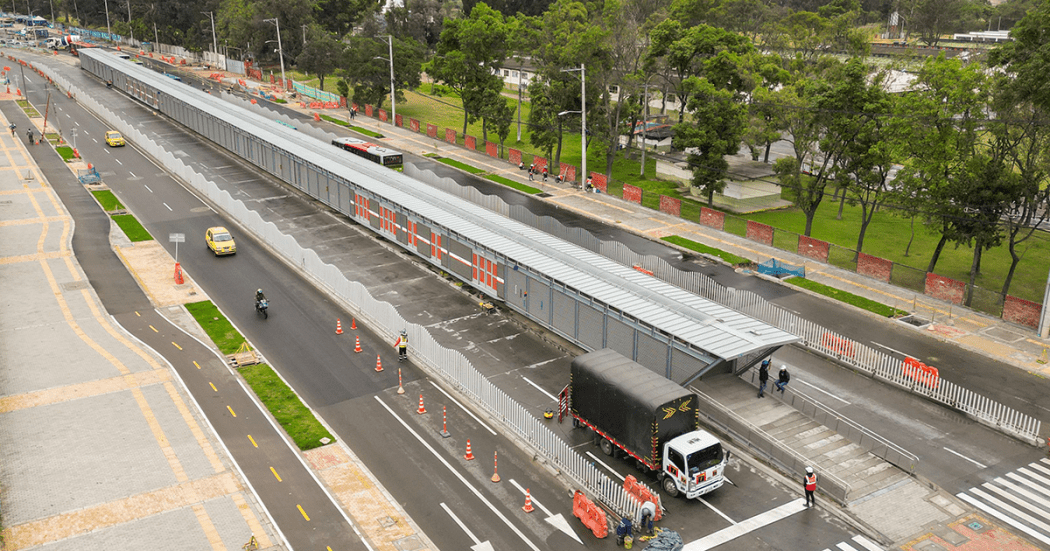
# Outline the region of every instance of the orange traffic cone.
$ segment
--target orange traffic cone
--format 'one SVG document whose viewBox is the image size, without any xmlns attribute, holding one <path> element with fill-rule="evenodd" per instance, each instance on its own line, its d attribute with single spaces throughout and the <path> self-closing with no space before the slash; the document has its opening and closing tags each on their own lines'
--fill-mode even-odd
<svg viewBox="0 0 1050 551">
<path fill-rule="evenodd" d="M 419 405 L 418 407 L 417 414 L 425 414 L 426 412 L 425 408 L 424 407 L 423 398 L 421 394 L 420 395 Z"/>
<path fill-rule="evenodd" d="M 355 353 L 359 353 L 363 351 L 361 347 L 360 342 L 359 336 L 355 336 L 355 347 L 354 351 Z"/>
<path fill-rule="evenodd" d="M 528 488 L 526 490 L 526 495 L 525 504 L 522 509 L 526 512 L 529 513 L 533 512 L 535 509 L 532 504 L 530 492 Z"/>
<path fill-rule="evenodd" d="M 501 480 L 498 474 L 498 452 L 494 452 L 494 473 L 490 480 L 494 483 L 498 483 Z"/>
<path fill-rule="evenodd" d="M 356 322 L 356 318 L 352 318 L 351 330 L 355 330 L 357 329 Z"/>
<path fill-rule="evenodd" d="M 467 461 L 476 459 L 472 453 L 470 440 L 468 439 L 466 446 L 466 453 L 464 457 Z"/>
<path fill-rule="evenodd" d="M 378 372 L 382 372 L 383 368 L 381 364 L 380 356 L 377 353 L 377 361 L 375 371 Z"/>
<path fill-rule="evenodd" d="M 335 333 L 338 335 L 343 334 L 343 331 L 341 327 L 341 322 L 339 318 L 337 318 L 337 325 Z"/>
</svg>

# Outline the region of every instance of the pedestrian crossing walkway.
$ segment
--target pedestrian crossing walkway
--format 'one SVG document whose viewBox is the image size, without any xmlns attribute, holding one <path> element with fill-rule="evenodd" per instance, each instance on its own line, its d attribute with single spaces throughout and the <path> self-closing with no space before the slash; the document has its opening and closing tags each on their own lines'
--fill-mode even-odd
<svg viewBox="0 0 1050 551">
<path fill-rule="evenodd" d="M 959 498 L 981 511 L 993 516 L 1035 540 L 1050 546 L 1050 460 L 1042 459 L 1008 473 L 1004 476 L 957 494 Z"/>
<path fill-rule="evenodd" d="M 861 535 L 857 535 L 850 540 L 836 544 L 834 549 L 842 551 L 884 551 L 883 548 Z M 830 547 L 823 551 L 833 551 Z"/>
</svg>

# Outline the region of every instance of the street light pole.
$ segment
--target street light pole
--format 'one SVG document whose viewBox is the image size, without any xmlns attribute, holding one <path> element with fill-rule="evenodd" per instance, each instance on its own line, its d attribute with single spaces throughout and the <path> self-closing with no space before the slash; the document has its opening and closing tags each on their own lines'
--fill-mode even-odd
<svg viewBox="0 0 1050 551">
<path fill-rule="evenodd" d="M 265 19 L 264 22 L 273 22 L 276 26 L 278 37 L 278 50 L 280 58 L 281 71 L 282 79 L 282 88 L 286 92 L 287 82 L 285 76 L 285 71 L 283 59 L 283 50 L 282 45 L 278 18 L 273 18 L 271 19 Z"/>
<path fill-rule="evenodd" d="M 112 36 L 110 24 L 110 21 L 108 7 L 108 0 L 105 0 L 104 3 L 106 13 L 107 27 L 107 34 L 109 35 L 109 39 L 112 40 L 111 36 Z M 28 6 L 28 0 L 27 1 Z"/>
<path fill-rule="evenodd" d="M 392 43 L 392 35 L 388 35 L 388 39 L 390 74 L 391 100 L 391 109 L 392 115 L 391 124 L 396 125 L 395 83 L 393 58 Z"/>
<path fill-rule="evenodd" d="M 643 122 L 642 127 L 642 131 L 640 137 L 640 144 L 642 149 L 641 158 L 641 163 L 640 176 L 644 178 L 645 174 L 645 156 L 646 152 L 645 133 L 647 126 L 649 116 L 648 91 L 649 82 L 646 79 L 644 90 Z"/>
<path fill-rule="evenodd" d="M 217 45 L 217 41 L 215 29 L 214 16 L 214 12 L 201 12 L 202 14 L 209 15 L 210 18 L 213 37 L 213 52 L 218 54 Z"/>
<path fill-rule="evenodd" d="M 581 115 L 582 121 L 581 125 L 582 167 L 581 184 L 585 181 L 588 176 L 587 169 L 587 156 L 586 133 L 586 98 L 585 75 L 585 65 L 581 63 L 580 68 L 568 69 L 562 69 L 561 72 L 574 72 L 579 71 L 581 74 Z"/>
<path fill-rule="evenodd" d="M 127 0 L 128 14 L 128 20 L 130 36 L 131 40 L 134 40 L 133 26 L 132 23 L 131 0 Z M 52 10 L 53 12 L 53 7 Z"/>
</svg>

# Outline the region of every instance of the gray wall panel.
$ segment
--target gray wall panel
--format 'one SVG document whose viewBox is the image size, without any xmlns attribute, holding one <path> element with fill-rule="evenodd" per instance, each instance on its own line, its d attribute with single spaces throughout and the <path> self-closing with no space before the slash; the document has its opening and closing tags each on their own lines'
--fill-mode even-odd
<svg viewBox="0 0 1050 551">
<path fill-rule="evenodd" d="M 580 303 L 578 307 L 578 323 L 579 325 L 577 338 L 590 350 L 596 350 L 604 348 L 604 328 L 603 321 L 604 313 L 584 303 Z"/>
<path fill-rule="evenodd" d="M 631 359 L 635 359 L 634 350 L 634 330 L 630 327 L 619 321 L 611 317 L 606 320 L 607 326 L 607 335 L 606 337 L 607 347 L 612 349 L 624 356 Z"/>
</svg>

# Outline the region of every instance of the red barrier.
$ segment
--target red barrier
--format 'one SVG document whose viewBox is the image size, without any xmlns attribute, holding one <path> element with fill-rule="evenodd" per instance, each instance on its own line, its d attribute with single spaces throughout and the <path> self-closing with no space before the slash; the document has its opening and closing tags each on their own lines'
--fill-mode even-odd
<svg viewBox="0 0 1050 551">
<path fill-rule="evenodd" d="M 837 354 L 847 357 L 853 357 L 854 353 L 853 342 L 845 338 L 836 336 L 825 331 L 821 339 L 821 346 Z"/>
<path fill-rule="evenodd" d="M 628 475 L 624 482 L 624 490 L 641 503 L 650 502 L 657 504 L 659 503 L 658 498 L 646 487 L 638 483 L 637 479 L 632 475 Z M 662 517 L 662 507 L 657 507 L 653 520 L 658 522 Z"/>
<path fill-rule="evenodd" d="M 648 270 L 639 265 L 632 265 L 633 269 L 640 272 L 653 277 L 654 273 L 650 270 Z"/>
<path fill-rule="evenodd" d="M 913 358 L 907 357 L 904 361 L 902 367 L 902 372 L 906 378 L 911 379 L 917 383 L 932 389 L 936 389 L 939 385 L 939 372 L 936 368 L 929 366 L 918 360 Z"/>
<path fill-rule="evenodd" d="M 581 492 L 576 490 L 573 499 L 573 514 L 583 522 L 592 532 L 599 539 L 607 537 L 608 533 L 608 524 L 604 512 Z"/>
</svg>

